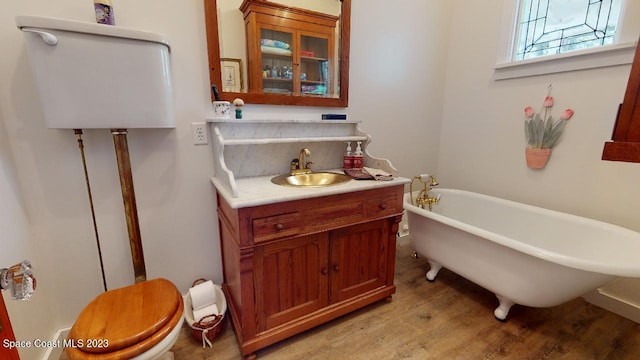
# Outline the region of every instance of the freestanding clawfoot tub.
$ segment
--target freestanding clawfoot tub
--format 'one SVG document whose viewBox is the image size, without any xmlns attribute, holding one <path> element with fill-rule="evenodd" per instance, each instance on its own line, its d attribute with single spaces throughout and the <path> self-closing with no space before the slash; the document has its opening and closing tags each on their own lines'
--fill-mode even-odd
<svg viewBox="0 0 640 360">
<path fill-rule="evenodd" d="M 415 251 L 426 258 L 431 266 L 426 275 L 428 281 L 433 281 L 443 266 L 494 293 L 500 302 L 494 313 L 496 318 L 504 321 L 512 305 L 517 304 L 533 307 L 552 307 L 573 299 L 599 287 L 617 277 L 640 277 L 640 233 L 607 223 L 462 190 L 446 189 L 432 189 L 430 195 L 440 195 L 440 202 L 431 211 L 412 205 L 409 193 L 405 194 L 404 203 L 411 232 L 410 239 Z"/>
</svg>

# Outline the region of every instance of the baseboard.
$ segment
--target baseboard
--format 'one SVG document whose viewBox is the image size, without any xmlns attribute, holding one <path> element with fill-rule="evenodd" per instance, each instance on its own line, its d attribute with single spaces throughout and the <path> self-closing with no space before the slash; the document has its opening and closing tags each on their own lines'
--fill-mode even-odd
<svg viewBox="0 0 640 360">
<path fill-rule="evenodd" d="M 62 354 L 63 348 L 62 346 L 57 346 L 55 347 L 48 347 L 44 355 L 43 356 L 43 360 L 58 360 Z M 59 329 L 54 335 L 52 339 L 52 343 L 62 344 L 64 339 L 66 338 L 71 328 L 65 328 L 63 329 Z"/>
<path fill-rule="evenodd" d="M 637 306 L 615 296 L 607 293 L 607 292 L 600 289 L 597 289 L 583 296 L 586 301 L 600 307 L 640 324 L 640 307 Z"/>
</svg>

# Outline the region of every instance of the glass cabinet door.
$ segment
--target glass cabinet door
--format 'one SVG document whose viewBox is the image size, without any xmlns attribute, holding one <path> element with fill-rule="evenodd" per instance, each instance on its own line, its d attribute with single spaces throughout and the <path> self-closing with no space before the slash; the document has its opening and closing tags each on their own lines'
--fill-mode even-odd
<svg viewBox="0 0 640 360">
<path fill-rule="evenodd" d="M 312 104 L 331 103 L 319 98 L 333 98 L 343 100 L 340 96 L 339 51 L 338 47 L 343 29 L 338 26 L 339 16 L 280 5 L 273 1 L 255 0 L 245 0 L 239 9 L 243 12 L 245 26 L 247 70 L 247 87 L 249 93 L 259 95 L 257 99 L 269 99 L 278 104 Z M 286 95 L 281 97 L 273 96 L 278 94 Z M 297 99 L 303 96 L 307 99 Z"/>
<path fill-rule="evenodd" d="M 291 95 L 294 91 L 294 71 L 293 67 L 294 63 L 294 43 L 294 36 L 292 32 L 287 32 L 278 30 L 268 27 L 261 27 L 261 34 L 260 42 L 261 58 L 262 80 L 262 91 L 265 93 L 278 93 Z"/>
<path fill-rule="evenodd" d="M 321 34 L 265 24 L 261 24 L 260 31 L 260 62 L 261 82 L 259 88 L 263 93 L 316 96 L 326 97 L 337 93 L 337 89 L 333 88 L 337 80 L 333 78 L 334 71 L 333 66 L 334 43 L 329 35 Z"/>
<path fill-rule="evenodd" d="M 326 96 L 332 93 L 331 87 L 332 79 L 331 53 L 332 53 L 328 38 L 315 35 L 301 33 L 300 38 L 300 48 L 299 52 L 300 58 L 299 64 L 300 91 L 301 95 L 322 96 Z"/>
</svg>

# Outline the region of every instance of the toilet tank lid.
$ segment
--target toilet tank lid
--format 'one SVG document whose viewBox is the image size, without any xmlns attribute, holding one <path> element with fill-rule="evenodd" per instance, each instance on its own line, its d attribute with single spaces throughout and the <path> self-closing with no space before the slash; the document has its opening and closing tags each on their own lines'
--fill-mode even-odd
<svg viewBox="0 0 640 360">
<path fill-rule="evenodd" d="M 19 29 L 26 28 L 33 28 L 45 30 L 58 30 L 107 36 L 124 38 L 145 41 L 160 43 L 170 47 L 168 39 L 162 35 L 156 33 L 124 27 L 85 22 L 72 20 L 49 17 L 31 16 L 16 16 L 16 24 Z"/>
</svg>

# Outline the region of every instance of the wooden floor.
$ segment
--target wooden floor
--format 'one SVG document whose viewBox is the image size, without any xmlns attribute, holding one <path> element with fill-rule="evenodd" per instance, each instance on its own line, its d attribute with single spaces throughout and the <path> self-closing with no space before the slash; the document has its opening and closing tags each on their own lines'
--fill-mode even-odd
<svg viewBox="0 0 640 360">
<path fill-rule="evenodd" d="M 398 246 L 395 282 L 398 289 L 391 302 L 382 301 L 257 352 L 258 358 L 266 360 L 303 359 L 519 359 L 640 359 L 640 324 L 631 321 L 578 299 L 557 307 L 545 309 L 529 308 L 517 305 L 512 308 L 506 323 L 495 320 L 492 312 L 498 303 L 493 294 L 445 269 L 441 270 L 435 282 L 426 282 L 424 276 L 428 266 L 424 258 L 414 259 L 410 257 L 411 245 Z M 186 324 L 173 350 L 176 360 L 221 359 L 242 359 L 229 319 L 225 319 L 222 332 L 211 348 L 204 349 L 191 335 Z"/>
</svg>

